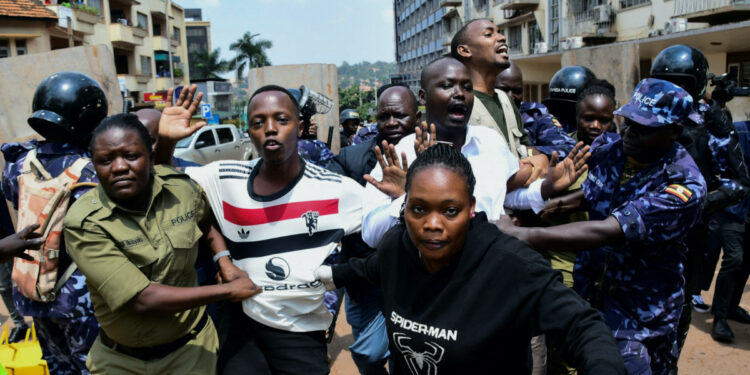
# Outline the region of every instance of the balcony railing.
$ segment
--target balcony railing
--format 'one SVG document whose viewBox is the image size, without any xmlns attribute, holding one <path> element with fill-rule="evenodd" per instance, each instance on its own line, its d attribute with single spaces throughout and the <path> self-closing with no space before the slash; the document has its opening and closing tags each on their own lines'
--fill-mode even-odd
<svg viewBox="0 0 750 375">
<path fill-rule="evenodd" d="M 750 0 L 675 0 L 673 17 L 679 17 L 686 18 L 691 22 L 705 22 L 716 23 L 733 22 L 750 18 Z"/>
<path fill-rule="evenodd" d="M 87 34 L 94 34 L 94 26 L 99 20 L 99 15 L 82 10 L 69 8 L 61 5 L 47 5 L 46 7 L 56 13 L 59 18 L 58 25 L 67 27 L 67 19 L 66 15 L 70 15 L 72 23 L 71 27 L 72 31 Z"/>
<path fill-rule="evenodd" d="M 442 7 L 453 7 L 460 6 L 462 5 L 462 1 L 450 0 L 440 0 L 439 4 L 441 8 Z"/>
<path fill-rule="evenodd" d="M 169 49 L 169 40 L 165 37 L 159 36 L 155 36 L 153 37 L 152 38 L 152 49 L 156 51 L 168 51 Z"/>
<path fill-rule="evenodd" d="M 501 9 L 506 10 L 532 10 L 536 8 L 539 4 L 539 0 L 505 0 L 505 2 L 501 4 Z"/>
<path fill-rule="evenodd" d="M 138 29 L 133 27 L 124 25 L 119 23 L 111 23 L 109 26 L 110 41 L 114 44 L 133 46 L 138 45 L 142 45 L 143 43 L 142 29 Z"/>
<path fill-rule="evenodd" d="M 612 40 L 616 39 L 617 34 L 614 30 L 614 20 L 615 14 L 609 5 L 595 7 L 589 10 L 573 14 L 572 22 L 568 22 L 568 35 L 575 37 L 580 37 L 585 41 L 590 41 L 594 39 L 608 40 Z"/>
</svg>

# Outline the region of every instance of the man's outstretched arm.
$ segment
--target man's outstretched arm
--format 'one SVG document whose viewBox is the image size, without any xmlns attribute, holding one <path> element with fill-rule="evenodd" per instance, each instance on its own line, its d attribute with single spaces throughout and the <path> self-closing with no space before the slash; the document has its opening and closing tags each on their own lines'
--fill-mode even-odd
<svg viewBox="0 0 750 375">
<path fill-rule="evenodd" d="M 575 251 L 586 250 L 624 241 L 625 237 L 620 224 L 614 216 L 610 216 L 603 220 L 597 220 L 571 223 L 552 227 L 532 227 L 528 228 L 514 226 L 508 216 L 503 216 L 497 222 L 497 226 L 504 232 L 530 244 L 534 248 L 538 250 L 565 251 Z"/>
</svg>

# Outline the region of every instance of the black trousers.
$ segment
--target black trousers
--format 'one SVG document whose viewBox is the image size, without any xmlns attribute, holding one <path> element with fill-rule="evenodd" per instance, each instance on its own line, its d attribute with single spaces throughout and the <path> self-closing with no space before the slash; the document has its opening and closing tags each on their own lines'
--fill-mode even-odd
<svg viewBox="0 0 750 375">
<path fill-rule="evenodd" d="M 691 295 L 699 293 L 700 289 L 700 285 L 701 264 L 705 254 L 706 250 L 708 235 L 708 225 L 700 222 L 693 227 L 685 240 L 687 251 L 684 267 L 685 291 L 685 301 L 677 329 L 677 335 L 678 351 L 680 352 L 686 340 L 691 321 Z"/>
<path fill-rule="evenodd" d="M 742 221 L 728 214 L 722 212 L 716 214 L 710 228 L 718 232 L 723 253 L 720 269 L 716 279 L 714 295 L 712 306 L 714 317 L 719 318 L 727 318 L 730 309 L 738 306 L 744 286 L 748 277 L 746 260 L 750 255 L 746 255 L 750 246 L 750 240 L 747 241 L 746 224 Z"/>
<path fill-rule="evenodd" d="M 325 331 L 301 332 L 289 332 L 266 326 L 248 317 L 242 310 L 241 306 L 238 302 L 232 308 L 229 326 L 228 337 L 219 351 L 218 369 L 220 374 L 286 375 L 309 374 L 314 375 L 325 374 L 329 372 Z"/>
</svg>

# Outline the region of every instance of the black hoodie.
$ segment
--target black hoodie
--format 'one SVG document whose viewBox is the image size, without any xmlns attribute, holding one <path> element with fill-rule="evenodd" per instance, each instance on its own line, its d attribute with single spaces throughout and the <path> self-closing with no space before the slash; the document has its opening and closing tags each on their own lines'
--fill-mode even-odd
<svg viewBox="0 0 750 375">
<path fill-rule="evenodd" d="M 559 343 L 558 348 L 566 361 L 584 374 L 626 374 L 624 364 L 612 334 L 597 312 L 573 291 L 563 285 L 561 276 L 535 251 L 526 244 L 501 232 L 495 225 L 488 223 L 483 213 L 478 213 L 471 223 L 466 242 L 451 264 L 433 275 L 426 271 L 403 223 L 393 227 L 385 236 L 377 252 L 365 259 L 351 259 L 348 263 L 333 267 L 333 281 L 339 286 L 368 283 L 381 286 L 384 294 L 384 314 L 386 318 L 390 349 L 394 359 L 394 374 L 477 374 L 488 373 L 521 374 L 530 373 L 528 350 L 531 337 L 544 333 L 550 342 Z"/>
</svg>

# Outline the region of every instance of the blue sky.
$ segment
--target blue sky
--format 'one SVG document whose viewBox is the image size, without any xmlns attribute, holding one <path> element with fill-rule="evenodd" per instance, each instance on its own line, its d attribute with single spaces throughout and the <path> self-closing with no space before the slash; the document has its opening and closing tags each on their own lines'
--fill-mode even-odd
<svg viewBox="0 0 750 375">
<path fill-rule="evenodd" d="M 211 48 L 220 48 L 223 59 L 234 57 L 228 46 L 248 31 L 261 34 L 259 38 L 271 40 L 274 46 L 266 53 L 273 65 L 309 63 L 330 63 L 339 65 L 344 61 L 351 63 L 366 61 L 395 61 L 394 33 L 392 1 L 388 0 L 181 0 L 174 1 L 184 8 L 202 8 L 203 19 L 211 22 Z"/>
</svg>

